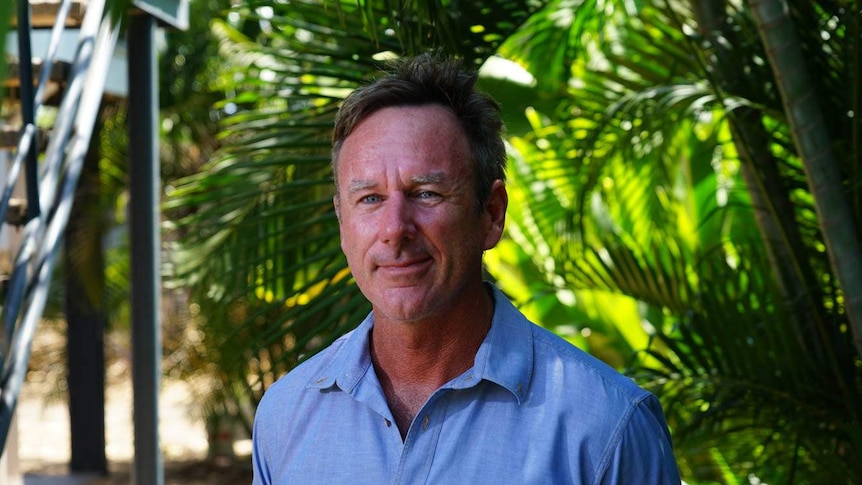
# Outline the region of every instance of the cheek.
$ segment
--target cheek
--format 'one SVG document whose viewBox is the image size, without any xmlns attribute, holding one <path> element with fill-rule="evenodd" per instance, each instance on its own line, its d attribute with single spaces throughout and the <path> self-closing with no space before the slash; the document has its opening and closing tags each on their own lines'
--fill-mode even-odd
<svg viewBox="0 0 862 485">
<path fill-rule="evenodd" d="M 342 250 L 350 259 L 363 251 L 363 248 L 367 247 L 369 243 L 369 238 L 373 237 L 371 224 L 365 224 L 359 223 L 355 218 L 346 223 L 342 221 L 339 226 L 341 245 Z"/>
<path fill-rule="evenodd" d="M 435 228 L 434 232 L 436 236 L 435 241 L 442 251 L 459 260 L 468 260 L 482 253 L 484 240 L 484 233 L 481 229 L 481 221 L 474 218 L 466 218 L 458 221 L 454 223 Z"/>
</svg>

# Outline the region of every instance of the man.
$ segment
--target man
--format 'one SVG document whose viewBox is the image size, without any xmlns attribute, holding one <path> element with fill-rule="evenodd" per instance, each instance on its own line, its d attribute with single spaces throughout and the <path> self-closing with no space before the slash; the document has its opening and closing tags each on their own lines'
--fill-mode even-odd
<svg viewBox="0 0 862 485">
<path fill-rule="evenodd" d="M 374 311 L 355 329 L 275 383 L 265 394 L 255 417 L 253 459 L 255 484 L 680 484 L 663 414 L 656 398 L 623 376 L 553 334 L 527 321 L 498 290 L 482 280 L 482 254 L 501 239 L 508 199 L 504 183 L 506 158 L 497 103 L 475 90 L 476 73 L 461 71 L 459 63 L 429 55 L 401 61 L 389 76 L 352 93 L 340 108 L 333 137 L 334 204 L 341 230 L 341 245 L 355 279 Z"/>
</svg>

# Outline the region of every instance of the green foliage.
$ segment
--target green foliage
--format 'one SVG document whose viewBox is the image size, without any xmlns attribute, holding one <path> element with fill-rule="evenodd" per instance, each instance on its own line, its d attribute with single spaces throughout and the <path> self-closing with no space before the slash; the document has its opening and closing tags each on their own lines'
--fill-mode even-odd
<svg viewBox="0 0 862 485">
<path fill-rule="evenodd" d="M 552 112 L 530 114 L 533 132 L 511 140 L 515 152 L 510 192 L 514 201 L 508 232 L 558 286 L 624 294 L 640 302 L 642 318 L 653 335 L 653 343 L 635 367 L 642 380 L 662 397 L 674 432 L 684 476 L 725 482 L 728 468 L 741 480 L 750 474 L 766 481 L 822 480 L 842 484 L 856 473 L 854 439 L 858 425 L 860 365 L 843 312 L 841 295 L 824 255 L 811 195 L 784 123 L 773 116 L 780 108 L 773 95 L 771 73 L 754 67 L 732 83 L 716 76 L 712 47 L 683 34 L 694 29 L 690 13 L 646 5 L 637 15 L 604 22 L 604 30 L 581 46 L 586 53 L 573 62 L 569 93 Z M 744 11 L 727 21 L 751 42 L 753 53 L 734 43 L 736 57 L 764 58 Z M 802 288 L 792 292 L 776 254 L 785 254 L 803 277 Z M 765 143 L 778 167 L 774 174 L 755 164 L 756 142 Z M 742 130 L 741 116 L 760 116 L 767 141 Z M 785 241 L 763 240 L 772 236 L 760 218 L 781 219 Z M 786 199 L 790 214 L 771 214 L 754 204 L 755 197 L 776 207 Z M 542 72 L 543 56 L 522 59 L 529 72 Z M 764 187 L 766 177 L 778 177 L 778 184 Z M 746 170 L 761 172 L 754 177 L 742 177 Z M 840 102 L 831 111 L 842 118 Z M 849 177 L 848 188 L 859 184 Z M 788 236 L 796 231 L 799 242 Z"/>
<path fill-rule="evenodd" d="M 464 11 L 433 9 L 445 18 L 447 29 L 435 29 L 423 14 L 386 2 L 361 6 L 348 2 L 327 5 L 314 1 L 272 5 L 268 2 L 248 2 L 235 7 L 224 21 L 213 21 L 211 33 L 219 39 L 220 75 L 213 88 L 227 95 L 216 114 L 225 128 L 219 140 L 224 145 L 200 172 L 172 183 L 166 208 L 172 216 L 168 228 L 177 239 L 168 268 L 174 286 L 190 288 L 193 301 L 199 302 L 207 344 L 222 374 L 220 382 L 241 388 L 215 397 L 233 401 L 237 410 L 257 402 L 267 384 L 358 322 L 370 308 L 349 277 L 339 243 L 337 225 L 332 208 L 329 175 L 329 138 L 334 114 L 341 97 L 376 73 L 381 60 L 395 53 L 444 45 L 478 64 L 529 13 L 526 4 L 511 1 L 502 11 L 479 2 L 463 6 Z"/>
<path fill-rule="evenodd" d="M 350 281 L 339 246 L 337 222 L 332 211 L 328 172 L 328 135 L 337 100 L 374 68 L 370 58 L 378 47 L 370 41 L 350 40 L 369 60 L 365 66 L 353 66 L 352 52 L 346 48 L 326 56 L 321 53 L 338 46 L 337 39 L 351 35 L 347 27 L 361 31 L 361 21 L 358 15 L 345 15 L 342 20 L 353 23 L 343 29 L 324 27 L 319 17 L 345 14 L 297 5 L 281 10 L 262 8 L 263 18 L 251 8 L 237 10 L 238 22 L 215 22 L 212 29 L 220 40 L 224 71 L 220 81 L 229 95 L 220 106 L 227 129 L 223 136 L 224 147 L 200 173 L 177 182 L 166 208 L 184 213 L 172 221 L 171 228 L 183 235 L 182 246 L 172 253 L 172 272 L 178 284 L 192 288 L 192 298 L 200 302 L 206 330 L 206 345 L 214 351 L 228 402 L 256 402 L 269 383 L 354 324 L 368 307 Z M 260 28 L 249 27 L 258 21 Z"/>
<path fill-rule="evenodd" d="M 679 464 L 688 483 L 800 482 L 853 483 L 860 480 L 862 364 L 845 309 L 845 297 L 824 245 L 824 216 L 818 214 L 806 171 L 818 161 L 801 160 L 756 23 L 747 7 L 729 2 L 619 2 L 608 0 L 460 3 L 367 1 L 321 2 L 308 0 L 279 3 L 244 1 L 211 28 L 219 43 L 218 78 L 211 86 L 226 97 L 216 105 L 223 128 L 216 151 L 201 171 L 175 182 L 167 206 L 173 216 L 169 228 L 177 237 L 170 268 L 173 284 L 190 288 L 206 349 L 219 371 L 217 397 L 234 409 L 251 409 L 269 383 L 358 322 L 369 308 L 347 273 L 330 199 L 329 138 L 338 102 L 353 88 L 374 76 L 383 58 L 440 48 L 482 67 L 481 85 L 501 101 L 510 133 L 509 208 L 506 239 L 486 257 L 487 272 L 531 317 L 620 368 L 625 367 L 662 399 L 673 432 Z M 860 49 L 858 1 L 811 2 L 789 1 L 793 21 L 811 69 L 842 179 L 840 190 L 852 202 L 851 217 L 829 223 L 859 236 L 860 222 Z M 490 72 L 503 59 L 515 64 L 532 82 Z"/>
</svg>

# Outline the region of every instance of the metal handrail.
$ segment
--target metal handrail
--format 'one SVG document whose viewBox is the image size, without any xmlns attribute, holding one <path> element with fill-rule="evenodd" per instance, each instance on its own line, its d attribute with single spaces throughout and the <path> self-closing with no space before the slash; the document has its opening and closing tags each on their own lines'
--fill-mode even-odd
<svg viewBox="0 0 862 485">
<path fill-rule="evenodd" d="M 48 48 L 42 62 L 42 68 L 39 81 L 34 99 L 34 107 L 37 113 L 43 102 L 46 90 L 55 59 L 57 58 L 57 54 L 60 44 L 61 37 L 65 27 L 65 22 L 71 9 L 72 0 L 63 0 L 58 10 L 52 30 Z"/>
<path fill-rule="evenodd" d="M 33 123 L 24 125 L 16 150 L 16 155 L 8 169 L 6 181 L 4 185 L 2 195 L 0 195 L 0 221 L 6 220 L 9 204 L 25 158 L 35 144 L 35 136 L 36 129 Z M 0 359 L 4 353 L 1 351 L 9 348 L 6 346 L 0 346 Z"/>
</svg>

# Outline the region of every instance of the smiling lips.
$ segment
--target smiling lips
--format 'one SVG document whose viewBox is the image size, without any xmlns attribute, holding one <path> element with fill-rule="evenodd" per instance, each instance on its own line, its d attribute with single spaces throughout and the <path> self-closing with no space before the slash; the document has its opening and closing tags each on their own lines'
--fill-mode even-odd
<svg viewBox="0 0 862 485">
<path fill-rule="evenodd" d="M 380 262 L 376 262 L 376 271 L 388 277 L 395 278 L 407 278 L 414 277 L 425 271 L 433 259 L 426 257 L 407 259 L 402 261 Z"/>
</svg>

